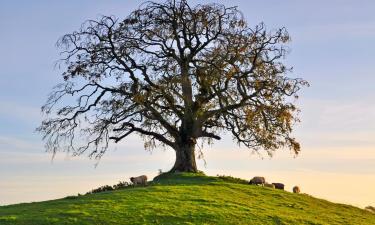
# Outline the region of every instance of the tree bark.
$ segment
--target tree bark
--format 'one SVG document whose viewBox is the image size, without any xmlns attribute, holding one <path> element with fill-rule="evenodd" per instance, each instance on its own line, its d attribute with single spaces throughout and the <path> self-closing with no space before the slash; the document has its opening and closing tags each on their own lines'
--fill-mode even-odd
<svg viewBox="0 0 375 225">
<path fill-rule="evenodd" d="M 195 157 L 195 142 L 192 142 L 188 143 L 183 143 L 180 145 L 175 150 L 176 154 L 176 158 L 175 163 L 173 167 L 170 172 L 198 172 Z"/>
<path fill-rule="evenodd" d="M 174 165 L 170 172 L 198 172 L 195 157 L 195 150 L 196 140 L 193 136 L 195 128 L 194 127 L 195 123 L 194 119 L 193 106 L 192 87 L 192 83 L 189 74 L 189 62 L 185 59 L 180 63 L 181 71 L 181 86 L 184 103 L 184 117 L 181 122 L 180 132 L 180 136 L 177 140 L 177 147 L 175 147 L 176 156 L 176 160 Z"/>
</svg>

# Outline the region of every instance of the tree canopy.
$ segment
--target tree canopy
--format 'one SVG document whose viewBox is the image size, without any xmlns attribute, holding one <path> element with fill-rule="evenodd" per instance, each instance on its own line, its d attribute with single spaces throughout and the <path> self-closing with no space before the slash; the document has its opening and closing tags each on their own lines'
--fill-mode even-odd
<svg viewBox="0 0 375 225">
<path fill-rule="evenodd" d="M 63 36 L 57 43 L 62 50 L 62 58 L 60 64 L 64 69 L 62 74 L 64 82 L 56 86 L 42 109 L 48 116 L 37 130 L 43 133 L 47 149 L 54 153 L 60 150 L 71 152 L 74 156 L 86 153 L 91 157 L 100 158 L 107 150 L 111 142 L 125 141 L 130 134 L 135 133 L 143 137 L 146 148 L 153 148 L 159 145 L 174 149 L 176 153 L 176 161 L 172 171 L 197 171 L 195 160 L 196 151 L 195 147 L 198 140 L 212 141 L 221 139 L 222 134 L 230 133 L 234 141 L 256 151 L 264 150 L 271 155 L 276 149 L 287 148 L 298 154 L 301 145 L 291 136 L 293 126 L 298 120 L 294 99 L 298 97 L 297 93 L 307 82 L 300 78 L 292 78 L 287 76 L 291 70 L 282 62 L 288 51 L 286 44 L 291 40 L 285 28 L 267 31 L 263 22 L 251 28 L 237 7 L 229 7 L 219 4 L 206 4 L 190 6 L 186 0 L 168 0 L 164 3 L 146 2 L 124 19 L 119 19 L 113 16 L 104 16 L 97 20 L 87 20 L 79 30 Z"/>
</svg>

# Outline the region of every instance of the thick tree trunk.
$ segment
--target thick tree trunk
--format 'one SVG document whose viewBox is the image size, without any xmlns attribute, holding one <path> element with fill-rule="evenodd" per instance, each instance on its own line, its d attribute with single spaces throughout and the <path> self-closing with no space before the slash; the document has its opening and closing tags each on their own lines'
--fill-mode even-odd
<svg viewBox="0 0 375 225">
<path fill-rule="evenodd" d="M 189 76 L 189 61 L 185 60 L 180 63 L 181 71 L 181 83 L 182 93 L 184 101 L 184 117 L 181 122 L 180 132 L 180 136 L 177 141 L 177 147 L 175 147 L 176 156 L 176 160 L 171 172 L 198 172 L 195 159 L 195 149 L 196 141 L 193 137 L 194 131 L 194 118 L 195 116 L 193 110 L 192 84 L 190 77 Z"/>
<path fill-rule="evenodd" d="M 198 172 L 196 164 L 195 155 L 195 143 L 187 143 L 179 145 L 179 148 L 175 149 L 176 155 L 176 160 L 174 165 L 170 172 Z"/>
</svg>

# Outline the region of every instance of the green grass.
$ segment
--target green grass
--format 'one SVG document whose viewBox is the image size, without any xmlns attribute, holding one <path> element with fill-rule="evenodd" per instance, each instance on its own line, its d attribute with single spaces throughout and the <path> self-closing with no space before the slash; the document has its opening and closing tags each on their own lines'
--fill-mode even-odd
<svg viewBox="0 0 375 225">
<path fill-rule="evenodd" d="M 332 203 L 328 201 L 319 199 L 303 194 L 295 194 L 284 191 L 249 185 L 244 180 L 228 177 L 209 177 L 202 174 L 165 174 L 155 179 L 153 183 L 146 187 L 131 187 L 119 190 L 49 201 L 5 206 L 0 207 L 0 225 L 15 225 L 22 224 L 26 225 L 63 224 L 86 224 L 90 225 L 101 224 L 353 224 L 357 225 L 364 224 L 375 224 L 375 214 L 366 211 L 352 206 Z"/>
</svg>

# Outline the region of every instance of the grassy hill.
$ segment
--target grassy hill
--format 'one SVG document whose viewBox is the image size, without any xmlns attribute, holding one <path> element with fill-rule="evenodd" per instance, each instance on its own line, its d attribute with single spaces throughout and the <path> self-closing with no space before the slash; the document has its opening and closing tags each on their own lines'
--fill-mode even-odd
<svg viewBox="0 0 375 225">
<path fill-rule="evenodd" d="M 210 177 L 199 174 L 167 174 L 157 178 L 154 183 L 146 187 L 130 187 L 119 190 L 49 201 L 4 206 L 0 207 L 0 225 L 14 225 L 23 224 L 27 225 L 62 224 L 85 224 L 89 225 L 100 224 L 353 224 L 357 225 L 364 224 L 375 224 L 375 214 L 366 211 L 352 206 L 332 203 L 328 201 L 319 199 L 303 194 L 295 194 L 284 191 L 244 184 L 240 179 L 234 179 L 226 177 Z"/>
</svg>

